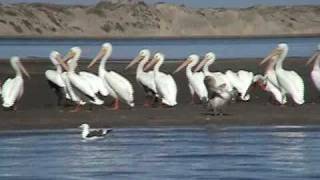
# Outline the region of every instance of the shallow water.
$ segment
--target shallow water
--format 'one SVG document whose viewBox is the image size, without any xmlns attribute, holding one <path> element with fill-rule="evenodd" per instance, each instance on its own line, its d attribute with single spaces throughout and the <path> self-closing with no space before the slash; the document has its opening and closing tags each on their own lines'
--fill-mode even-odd
<svg viewBox="0 0 320 180">
<path fill-rule="evenodd" d="M 213 127 L 173 128 L 143 128 L 115 129 L 110 136 L 104 139 L 95 141 L 84 141 L 80 139 L 78 130 L 19 131 L 5 132 L 0 133 L 0 178 L 11 179 L 29 178 L 34 179 L 157 179 L 282 179 L 319 179 L 320 152 L 320 127 Z"/>
<path fill-rule="evenodd" d="M 99 50 L 102 43 L 108 41 L 113 44 L 113 51 L 112 58 L 117 59 L 131 59 L 137 55 L 138 51 L 144 48 L 148 48 L 153 52 L 159 51 L 164 53 L 168 59 L 179 59 L 184 58 L 193 53 L 195 53 L 203 56 L 207 52 L 212 51 L 216 53 L 218 59 L 223 58 L 259 58 L 264 57 L 279 43 L 284 42 L 288 43 L 290 48 L 288 56 L 291 57 L 307 57 L 311 55 L 320 41 L 320 37 L 303 37 L 285 38 L 278 37 L 274 38 L 218 38 L 214 39 L 210 38 L 178 39 L 137 39 L 125 40 L 127 39 L 111 40 L 105 39 L 99 40 L 77 39 L 59 39 L 55 40 L 45 39 L 0 39 L 0 58 L 7 58 L 11 56 L 16 55 L 23 57 L 48 57 L 51 50 L 56 50 L 62 53 L 66 53 L 72 46 L 79 46 L 83 49 L 82 57 L 89 58 L 93 58 Z"/>
</svg>

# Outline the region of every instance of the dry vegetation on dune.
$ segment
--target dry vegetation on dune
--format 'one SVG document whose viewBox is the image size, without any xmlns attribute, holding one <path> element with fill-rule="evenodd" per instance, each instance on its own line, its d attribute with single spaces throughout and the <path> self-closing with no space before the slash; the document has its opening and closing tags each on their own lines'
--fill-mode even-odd
<svg viewBox="0 0 320 180">
<path fill-rule="evenodd" d="M 154 36 L 158 37 L 165 36 L 194 36 L 249 35 L 314 34 L 320 34 L 320 6 L 308 6 L 276 7 L 257 6 L 244 9 L 197 9 L 169 4 L 161 3 L 153 5 L 148 5 L 142 2 L 134 2 L 106 0 L 92 6 L 68 6 L 36 3 L 26 4 L 0 5 L 0 36 L 41 36 L 54 37 L 61 36 L 76 37 L 80 36 L 93 37 L 133 37 Z"/>
</svg>

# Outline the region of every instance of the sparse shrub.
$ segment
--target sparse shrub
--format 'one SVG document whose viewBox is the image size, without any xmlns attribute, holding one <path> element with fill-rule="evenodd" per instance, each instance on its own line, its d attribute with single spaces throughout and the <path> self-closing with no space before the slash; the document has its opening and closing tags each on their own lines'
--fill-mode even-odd
<svg viewBox="0 0 320 180">
<path fill-rule="evenodd" d="M 8 23 L 12 26 L 13 26 L 14 30 L 19 33 L 22 33 L 23 32 L 22 28 L 18 25 L 17 25 L 13 22 Z"/>
</svg>

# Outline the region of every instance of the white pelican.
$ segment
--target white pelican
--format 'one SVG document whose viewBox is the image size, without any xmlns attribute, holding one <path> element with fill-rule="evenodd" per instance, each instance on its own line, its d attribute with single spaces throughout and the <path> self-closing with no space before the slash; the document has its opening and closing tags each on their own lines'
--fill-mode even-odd
<svg viewBox="0 0 320 180">
<path fill-rule="evenodd" d="M 135 64 L 139 62 L 139 63 L 136 70 L 136 79 L 138 83 L 142 86 L 145 92 L 146 96 L 146 100 L 144 104 L 145 107 L 149 107 L 151 105 L 150 104 L 147 99 L 149 97 L 150 97 L 155 101 L 157 97 L 157 92 L 155 83 L 154 79 L 154 75 L 153 71 L 151 71 L 145 72 L 143 69 L 146 64 L 149 60 L 151 55 L 150 50 L 146 49 L 144 49 L 139 52 L 138 56 L 130 62 L 130 64 L 124 69 L 128 69 Z"/>
<path fill-rule="evenodd" d="M 288 71 L 283 69 L 283 62 L 287 56 L 288 50 L 289 49 L 287 44 L 283 43 L 279 44 L 278 45 L 278 46 L 270 55 L 265 58 L 266 59 L 265 61 L 271 60 L 272 58 L 273 57 L 278 56 L 277 61 L 275 67 L 275 71 L 276 75 L 283 97 L 287 94 L 291 96 L 294 102 L 299 105 L 304 104 L 304 83 L 301 77 L 294 71 Z"/>
<path fill-rule="evenodd" d="M 69 94 L 72 100 L 76 102 L 77 104 L 77 108 L 73 111 L 79 111 L 80 105 L 81 105 L 81 101 L 89 102 L 93 104 L 99 105 L 103 105 L 103 101 L 98 98 L 95 90 L 90 86 L 90 82 L 85 78 L 76 73 L 75 70 L 76 70 L 81 53 L 81 49 L 78 47 L 73 47 L 68 54 L 65 61 L 67 61 L 69 66 L 65 65 L 63 61 L 60 62 L 67 71 L 66 75 L 68 79 L 67 84 L 66 82 L 67 89 L 71 91 Z"/>
<path fill-rule="evenodd" d="M 315 53 L 307 62 L 307 64 L 309 64 L 313 62 L 314 62 L 312 70 L 310 76 L 311 74 L 311 78 L 317 90 L 320 91 L 320 46 L 319 44 L 317 52 L 315 52 Z"/>
<path fill-rule="evenodd" d="M 154 65 L 154 77 L 157 91 L 162 101 L 162 103 L 168 106 L 173 107 L 173 106 L 177 105 L 176 96 L 177 98 L 177 87 L 175 82 L 172 76 L 168 74 L 161 73 L 159 70 L 164 61 L 165 57 L 162 53 L 156 53 L 153 58 L 151 62 L 150 61 L 144 69 L 144 70 L 148 70 L 149 69 Z"/>
<path fill-rule="evenodd" d="M 250 98 L 250 94 L 249 96 L 248 91 L 253 82 L 254 78 L 254 74 L 251 72 L 240 70 L 236 73 L 231 71 L 232 70 L 229 70 L 225 73 L 228 78 L 229 81 L 232 85 L 240 94 L 240 96 L 241 100 L 246 101 L 248 101 Z"/>
<path fill-rule="evenodd" d="M 22 96 L 24 91 L 24 82 L 22 74 L 23 72 L 27 77 L 31 78 L 30 77 L 28 73 L 20 61 L 20 58 L 16 56 L 12 56 L 10 60 L 11 65 L 15 72 L 16 72 L 16 76 L 13 78 L 8 78 L 4 83 L 2 87 L 2 98 L 3 102 L 2 106 L 5 108 L 13 108 L 13 110 L 16 110 L 16 105 Z"/>
<path fill-rule="evenodd" d="M 50 59 L 55 67 L 56 67 L 56 70 L 47 70 L 45 73 L 45 75 L 48 81 L 48 83 L 51 89 L 53 89 L 56 94 L 58 98 L 58 105 L 61 105 L 61 100 L 62 102 L 63 98 L 67 96 L 65 88 L 66 88 L 65 82 L 64 81 L 62 77 L 63 70 L 59 62 L 63 61 L 62 60 L 62 58 L 59 52 L 55 51 L 52 51 L 50 54 Z M 59 57 L 60 61 L 57 60 Z"/>
<path fill-rule="evenodd" d="M 97 55 L 91 62 L 88 66 L 88 68 L 89 68 L 95 64 L 100 58 L 101 60 L 98 72 L 100 78 L 102 78 L 104 83 L 105 87 L 107 87 L 111 96 L 116 99 L 115 100 L 114 105 L 114 110 L 118 110 L 119 108 L 119 100 L 123 101 L 131 107 L 135 107 L 134 100 L 134 91 L 131 83 L 124 77 L 117 73 L 113 71 L 108 71 L 105 69 L 105 65 L 109 57 L 111 56 L 112 52 L 112 45 L 109 43 L 104 43 L 100 51 Z"/>
<path fill-rule="evenodd" d="M 271 93 L 276 101 L 282 105 L 286 103 L 287 101 L 286 96 L 282 95 L 281 91 L 276 75 L 274 68 L 275 68 L 276 60 L 279 58 L 276 56 L 272 57 L 271 58 L 271 59 L 267 66 L 266 65 L 265 73 L 263 78 L 262 83 L 264 86 L 264 90 Z M 265 58 L 260 64 L 262 65 L 263 64 L 267 61 L 266 60 Z"/>
<path fill-rule="evenodd" d="M 232 85 L 228 79 L 226 75 L 220 72 L 210 72 L 209 68 L 211 64 L 213 64 L 214 63 L 216 59 L 216 55 L 212 52 L 210 52 L 206 54 L 204 58 L 198 65 L 195 69 L 194 72 L 200 71 L 201 67 L 205 76 L 211 76 L 215 78 L 216 84 L 218 86 L 225 84 L 225 87 L 227 91 L 231 91 L 233 90 L 233 86 Z"/>
<path fill-rule="evenodd" d="M 194 54 L 192 55 L 191 55 L 173 72 L 175 73 L 179 72 L 181 70 L 186 66 L 186 75 L 188 79 L 189 83 L 190 91 L 191 89 L 192 100 L 194 99 L 193 96 L 194 94 L 192 93 L 196 93 L 199 98 L 202 102 L 207 102 L 208 98 L 208 94 L 207 89 L 205 86 L 204 81 L 205 76 L 204 73 L 200 72 L 192 72 L 192 68 L 199 63 L 199 56 Z"/>
</svg>

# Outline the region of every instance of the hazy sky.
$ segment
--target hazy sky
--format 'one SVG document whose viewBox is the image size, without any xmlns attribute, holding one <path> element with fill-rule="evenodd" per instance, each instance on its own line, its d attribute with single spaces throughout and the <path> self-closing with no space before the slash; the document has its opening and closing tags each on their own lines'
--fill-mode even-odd
<svg viewBox="0 0 320 180">
<path fill-rule="evenodd" d="M 197 7 L 247 7 L 255 5 L 295 5 L 299 4 L 306 5 L 310 4 L 313 5 L 320 5 L 320 0 L 146 0 L 144 1 L 148 3 L 163 2 L 167 2 L 180 4 L 184 4 L 188 6 Z M 69 4 L 91 4 L 95 3 L 100 0 L 0 0 L 1 3 L 6 3 L 27 2 L 45 2 Z"/>
</svg>

